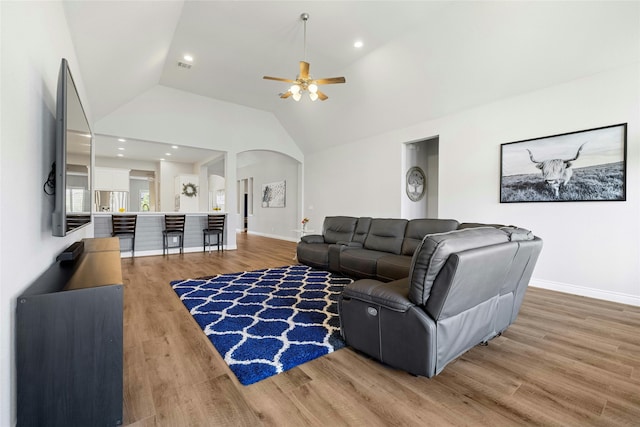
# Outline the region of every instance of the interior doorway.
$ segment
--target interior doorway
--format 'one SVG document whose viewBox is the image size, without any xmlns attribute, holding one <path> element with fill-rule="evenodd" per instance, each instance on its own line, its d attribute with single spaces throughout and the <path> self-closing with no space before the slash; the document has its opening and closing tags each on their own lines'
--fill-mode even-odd
<svg viewBox="0 0 640 427">
<path fill-rule="evenodd" d="M 248 228 L 248 195 L 245 191 L 243 199 L 243 232 L 247 232 Z"/>
<path fill-rule="evenodd" d="M 404 148 L 403 163 L 403 182 L 401 212 L 403 218 L 411 219 L 418 218 L 438 218 L 438 187 L 439 165 L 439 137 L 428 138 L 428 139 L 407 143 Z"/>
<path fill-rule="evenodd" d="M 240 232 L 248 232 L 249 224 L 249 219 L 253 214 L 253 205 L 252 201 L 253 195 L 253 177 L 237 180 L 238 188 L 238 201 L 237 212 L 240 217 Z"/>
</svg>

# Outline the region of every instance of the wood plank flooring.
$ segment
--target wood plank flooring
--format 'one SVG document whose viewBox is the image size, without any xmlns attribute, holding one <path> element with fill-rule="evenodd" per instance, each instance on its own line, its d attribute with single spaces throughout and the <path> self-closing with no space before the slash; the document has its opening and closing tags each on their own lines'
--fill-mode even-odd
<svg viewBox="0 0 640 427">
<path fill-rule="evenodd" d="M 441 374 L 431 379 L 416 377 L 388 367 L 346 348 L 250 386 L 240 384 L 170 287 L 171 280 L 291 265 L 296 243 L 238 234 L 238 251 L 231 251 L 122 259 L 125 286 L 124 335 L 124 425 L 139 427 L 162 426 L 378 426 L 401 425 L 457 426 L 470 425 L 510 426 L 514 425 L 605 426 L 640 425 L 640 308 L 533 288 L 528 290 L 518 319 L 506 332 L 485 347 L 476 347 L 446 367 Z"/>
</svg>

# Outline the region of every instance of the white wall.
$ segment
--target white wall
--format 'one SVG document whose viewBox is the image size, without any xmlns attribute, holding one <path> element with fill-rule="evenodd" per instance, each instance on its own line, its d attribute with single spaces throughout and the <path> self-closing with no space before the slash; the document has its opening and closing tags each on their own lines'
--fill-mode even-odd
<svg viewBox="0 0 640 427">
<path fill-rule="evenodd" d="M 204 148 L 214 148 L 215 150 L 236 153 L 249 150 L 268 150 L 281 152 L 301 161 L 303 157 L 302 152 L 271 113 L 192 94 L 178 90 L 158 85 L 117 110 L 96 123 L 96 132 L 109 135 L 115 135 L 137 139 Z"/>
<path fill-rule="evenodd" d="M 640 206 L 638 181 L 640 170 L 640 67 L 637 61 L 630 65 L 472 109 L 306 156 L 305 169 L 305 214 L 319 221 L 327 215 L 383 216 L 396 217 L 400 214 L 399 179 L 402 174 L 400 156 L 405 143 L 439 134 L 439 217 L 478 222 L 516 224 L 530 229 L 544 239 L 545 245 L 534 274 L 535 285 L 616 301 L 640 305 Z M 500 144 L 510 142 L 615 124 L 628 122 L 627 202 L 596 202 L 499 204 Z"/>
<path fill-rule="evenodd" d="M 403 179 L 401 161 L 403 146 L 402 142 L 413 140 L 409 138 L 400 139 L 398 144 L 393 143 L 384 135 L 306 155 L 304 176 L 305 184 L 305 205 L 304 216 L 309 217 L 314 225 L 309 228 L 320 229 L 325 216 L 342 215 L 382 217 L 400 217 L 401 192 Z"/>
<path fill-rule="evenodd" d="M 434 138 L 424 142 L 424 146 L 426 153 L 426 158 L 427 191 L 426 197 L 427 199 L 427 217 L 433 218 L 437 218 L 439 210 L 438 204 L 439 198 L 439 142 L 438 138 Z"/>
<path fill-rule="evenodd" d="M 253 178 L 253 215 L 249 216 L 247 232 L 262 235 L 297 241 L 300 235 L 293 231 L 301 227 L 301 220 L 298 185 L 298 168 L 299 162 L 287 156 L 272 152 L 260 151 L 258 155 L 261 160 L 257 163 L 253 163 L 247 166 L 238 168 L 237 179 L 244 179 Z M 277 182 L 286 180 L 286 196 L 284 208 L 262 208 L 262 185 Z M 242 158 L 243 152 L 239 156 L 239 162 Z M 308 228 L 314 228 L 311 223 Z M 257 154 L 252 151 L 252 155 Z"/>
<path fill-rule="evenodd" d="M 61 58 L 67 58 L 82 101 L 87 98 L 74 49 L 69 35 L 62 5 L 58 2 L 4 2 L 0 3 L 1 75 L 2 96 L 1 101 L 2 121 L 0 147 L 0 237 L 0 379 L 0 426 L 9 426 L 15 423 L 16 382 L 14 337 L 16 298 L 42 273 L 54 262 L 57 255 L 74 241 L 93 235 L 93 226 L 78 231 L 64 238 L 52 237 L 51 218 L 54 200 L 43 193 L 43 186 L 54 158 L 54 128 L 57 82 Z M 91 124 L 91 111 L 86 104 L 85 110 Z"/>
</svg>

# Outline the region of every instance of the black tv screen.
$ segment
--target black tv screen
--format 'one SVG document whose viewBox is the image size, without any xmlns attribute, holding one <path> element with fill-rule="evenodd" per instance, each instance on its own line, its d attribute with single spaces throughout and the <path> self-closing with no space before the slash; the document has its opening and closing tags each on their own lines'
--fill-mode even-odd
<svg viewBox="0 0 640 427">
<path fill-rule="evenodd" d="M 62 58 L 58 81 L 56 109 L 55 170 L 55 207 L 52 216 L 52 232 L 54 236 L 64 236 L 71 232 L 87 225 L 91 222 L 91 165 L 92 135 L 90 127 L 76 88 L 67 60 Z"/>
</svg>

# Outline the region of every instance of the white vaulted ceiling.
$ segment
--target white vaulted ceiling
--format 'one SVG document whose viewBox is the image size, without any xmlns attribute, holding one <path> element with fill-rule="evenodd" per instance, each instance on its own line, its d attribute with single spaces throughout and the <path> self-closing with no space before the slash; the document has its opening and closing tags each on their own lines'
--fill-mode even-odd
<svg viewBox="0 0 640 427">
<path fill-rule="evenodd" d="M 160 85 L 273 113 L 302 151 L 308 152 L 418 123 L 478 105 L 583 77 L 638 60 L 639 27 L 634 2 L 611 4 L 615 2 L 558 2 L 352 1 L 284 1 L 67 1 L 65 10 L 94 121 L 98 121 L 155 86 Z M 262 75 L 295 78 L 303 52 L 303 26 L 299 17 L 303 11 L 311 14 L 307 26 L 307 57 L 313 77 L 346 76 L 347 84 L 322 87 L 329 99 L 323 102 L 283 100 L 277 96 L 288 89 L 286 83 L 262 80 Z M 178 62 L 186 52 L 195 57 L 191 70 L 177 67 Z M 352 47 L 357 38 L 365 42 L 362 49 Z"/>
</svg>

